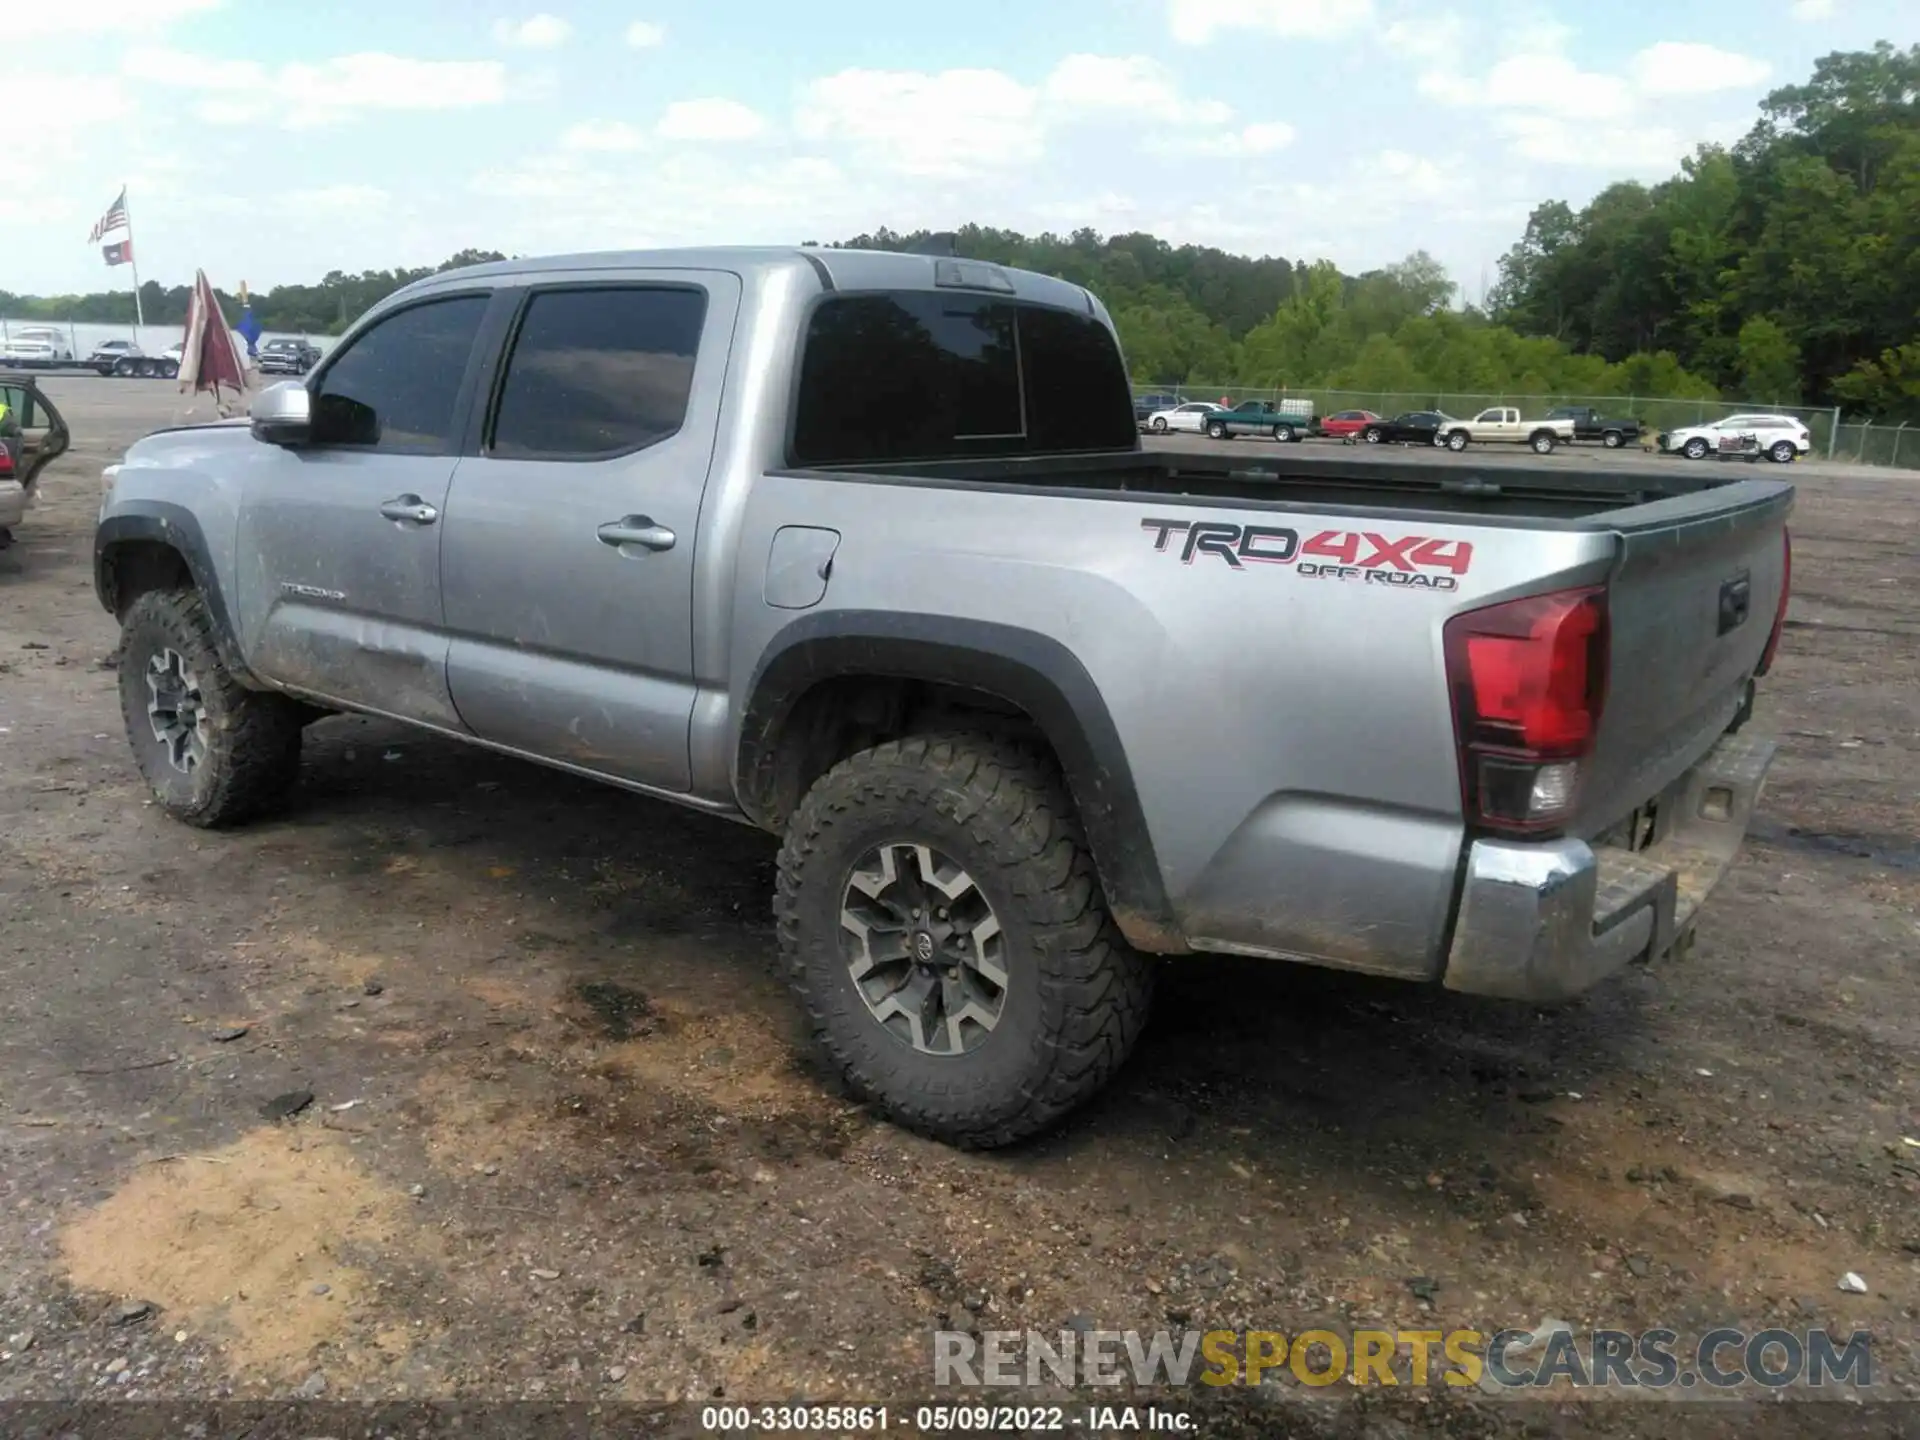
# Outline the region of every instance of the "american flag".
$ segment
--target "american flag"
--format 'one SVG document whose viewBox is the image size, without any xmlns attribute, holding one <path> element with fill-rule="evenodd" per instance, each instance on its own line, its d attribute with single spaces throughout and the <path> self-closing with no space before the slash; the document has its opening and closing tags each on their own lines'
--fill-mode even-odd
<svg viewBox="0 0 1920 1440">
<path fill-rule="evenodd" d="M 93 228 L 89 238 L 89 243 L 98 243 L 108 232 L 128 226 L 128 219 L 125 202 L 126 196 L 124 186 L 121 193 Z"/>
</svg>

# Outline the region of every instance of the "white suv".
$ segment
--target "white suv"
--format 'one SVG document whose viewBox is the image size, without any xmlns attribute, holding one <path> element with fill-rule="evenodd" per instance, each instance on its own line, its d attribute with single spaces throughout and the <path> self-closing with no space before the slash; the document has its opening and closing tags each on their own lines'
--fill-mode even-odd
<svg viewBox="0 0 1920 1440">
<path fill-rule="evenodd" d="M 1703 459 L 1719 453 L 1722 440 L 1749 434 L 1756 437 L 1760 452 L 1776 463 L 1788 463 L 1811 450 L 1811 439 L 1808 426 L 1789 414 L 1749 413 L 1730 416 L 1714 422 L 1677 429 L 1659 436 L 1660 449 L 1667 452 L 1677 452 L 1690 459 Z"/>
</svg>

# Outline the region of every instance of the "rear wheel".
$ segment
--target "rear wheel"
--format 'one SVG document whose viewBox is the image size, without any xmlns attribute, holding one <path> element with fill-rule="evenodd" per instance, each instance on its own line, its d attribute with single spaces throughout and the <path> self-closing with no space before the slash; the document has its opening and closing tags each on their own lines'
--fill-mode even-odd
<svg viewBox="0 0 1920 1440">
<path fill-rule="evenodd" d="M 172 817 L 205 829 L 230 824 L 257 814 L 280 798 L 298 776 L 303 714 L 298 706 L 279 695 L 248 690 L 233 677 L 220 659 L 206 602 L 196 591 L 151 591 L 136 599 L 123 621 L 118 681 L 124 721 L 137 764 L 158 803 Z"/>
<path fill-rule="evenodd" d="M 1155 416 L 1150 422 L 1150 428 L 1154 434 L 1165 434 L 1168 430 L 1168 423 L 1164 416 Z"/>
<path fill-rule="evenodd" d="M 1272 437 L 1278 443 L 1291 443 L 1297 438 L 1293 426 L 1286 424 L 1278 424 L 1273 428 Z"/>
<path fill-rule="evenodd" d="M 1542 455 L 1551 454 L 1556 446 L 1556 437 L 1553 432 L 1542 430 L 1534 433 L 1530 438 L 1529 444 L 1534 453 Z"/>
<path fill-rule="evenodd" d="M 1446 446 L 1449 450 L 1457 453 L 1467 448 L 1470 438 L 1468 432 L 1461 430 L 1456 430 L 1449 433 L 1446 438 Z"/>
<path fill-rule="evenodd" d="M 776 911 L 783 959 L 819 1043 L 855 1088 L 901 1123 L 956 1144 L 1004 1145 L 1043 1129 L 1099 1091 L 1125 1058 L 1144 1024 L 1151 992 L 1150 964 L 1124 944 L 1109 916 L 1070 798 L 1051 763 L 1001 741 L 971 734 L 891 741 L 843 761 L 813 786 L 790 821 L 780 857 Z"/>
<path fill-rule="evenodd" d="M 1790 463 L 1796 458 L 1796 449 L 1792 442 L 1785 440 L 1774 442 L 1768 452 L 1769 458 L 1775 463 L 1783 464 Z"/>
<path fill-rule="evenodd" d="M 1381 444 L 1384 438 L 1382 431 L 1377 427 L 1369 427 L 1363 432 L 1365 442 L 1369 444 Z"/>
<path fill-rule="evenodd" d="M 171 360 L 161 362 L 158 372 L 161 378 L 170 379 L 177 378 L 179 369 L 178 362 Z"/>
<path fill-rule="evenodd" d="M 134 359 L 127 357 L 115 361 L 112 368 L 114 375 L 122 378 L 131 377 L 136 372 L 136 363 Z"/>
<path fill-rule="evenodd" d="M 1682 452 L 1686 458 L 1693 460 L 1700 460 L 1705 458 L 1709 452 L 1708 442 L 1703 437 L 1695 437 L 1688 440 L 1683 447 Z"/>
<path fill-rule="evenodd" d="M 1602 437 L 1602 443 L 1605 448 L 1621 448 L 1626 441 L 1623 432 L 1616 430 L 1607 430 Z"/>
</svg>

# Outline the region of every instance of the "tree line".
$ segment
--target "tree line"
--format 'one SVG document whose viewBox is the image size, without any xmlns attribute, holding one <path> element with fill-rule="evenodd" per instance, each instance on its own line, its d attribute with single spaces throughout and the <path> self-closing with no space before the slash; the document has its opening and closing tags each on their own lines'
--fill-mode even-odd
<svg viewBox="0 0 1920 1440">
<path fill-rule="evenodd" d="M 952 234 L 953 253 L 1053 274 L 1090 288 L 1109 305 L 1137 383 L 1156 386 L 1227 385 L 1420 393 L 1653 396 L 1832 405 L 1891 419 L 1920 419 L 1920 45 L 1901 51 L 1884 41 L 1868 51 L 1826 55 L 1806 82 L 1769 93 L 1749 134 L 1733 147 L 1701 146 L 1667 182 L 1612 184 L 1579 210 L 1558 199 L 1539 205 L 1501 267 L 1485 309 L 1459 305 L 1445 269 L 1423 250 L 1379 270 L 1348 276 L 1329 262 L 1243 256 L 1139 233 L 1103 236 L 1090 229 L 1033 236 L 971 224 Z M 326 274 L 317 285 L 281 285 L 251 297 L 264 329 L 337 334 L 367 307 L 423 275 L 503 256 L 469 249 L 432 268 Z M 126 293 L 29 298 L 0 291 L 0 315 L 123 323 Z M 150 282 L 141 290 L 146 317 L 157 324 L 183 321 L 189 290 Z M 835 245 L 887 249 L 925 248 L 935 236 L 882 229 Z"/>
</svg>

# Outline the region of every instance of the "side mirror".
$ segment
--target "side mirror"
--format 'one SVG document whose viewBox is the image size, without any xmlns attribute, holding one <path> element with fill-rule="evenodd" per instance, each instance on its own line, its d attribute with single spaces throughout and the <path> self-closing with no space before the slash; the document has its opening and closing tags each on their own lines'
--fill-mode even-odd
<svg viewBox="0 0 1920 1440">
<path fill-rule="evenodd" d="M 250 406 L 251 432 L 254 438 L 265 443 L 290 447 L 306 444 L 311 440 L 311 399 L 305 385 L 298 382 L 280 382 L 257 394 Z"/>
</svg>

